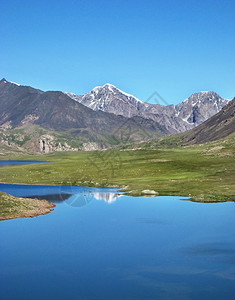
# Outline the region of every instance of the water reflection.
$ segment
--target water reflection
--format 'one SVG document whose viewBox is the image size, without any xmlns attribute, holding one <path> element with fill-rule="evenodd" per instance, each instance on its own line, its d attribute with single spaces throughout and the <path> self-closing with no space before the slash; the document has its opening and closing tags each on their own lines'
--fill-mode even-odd
<svg viewBox="0 0 235 300">
<path fill-rule="evenodd" d="M 121 196 L 121 194 L 117 193 L 117 189 L 111 188 L 103 188 L 67 186 L 58 186 L 36 185 L 30 185 L 8 184 L 0 184 L 0 191 L 4 192 L 16 197 L 35 198 L 42 200 L 46 200 L 56 203 L 65 202 L 67 205 L 75 207 L 82 207 L 88 204 L 93 200 L 101 200 L 106 202 L 111 203 L 117 200 L 117 198 Z"/>
<path fill-rule="evenodd" d="M 85 191 L 77 193 L 70 195 L 65 201 L 67 205 L 75 207 L 82 207 L 88 204 L 93 200 L 101 200 L 106 202 L 109 203 L 116 201 L 120 194 L 115 193 L 111 192 L 96 192 L 88 191 Z M 60 199 L 62 197 L 63 199 L 63 195 L 64 194 L 60 195 Z"/>
<path fill-rule="evenodd" d="M 100 193 L 95 192 L 93 195 L 93 197 L 97 200 L 103 200 L 108 203 L 110 203 L 116 201 L 117 199 L 120 195 L 121 194 L 114 193 L 110 193 L 106 192 Z"/>
<path fill-rule="evenodd" d="M 62 202 L 70 198 L 71 196 L 71 194 L 67 194 L 63 193 L 65 194 L 54 194 L 38 195 L 29 195 L 24 197 L 27 198 L 36 198 L 40 200 L 47 200 L 51 202 L 56 203 Z"/>
<path fill-rule="evenodd" d="M 179 201 L 182 197 L 159 197 L 152 198 L 121 196 L 121 201 L 114 202 L 119 196 L 117 189 L 106 189 L 75 187 L 0 185 L 0 190 L 19 196 L 40 197 L 54 202 L 60 201 L 53 213 L 32 219 L 20 219 L 0 222 L 0 257 L 1 299 L 73 299 L 138 299 L 164 299 L 179 300 L 194 299 L 232 300 L 235 294 L 235 285 L 234 252 L 235 248 L 234 231 L 235 227 L 234 204 L 230 202 L 217 204 L 199 204 L 188 201 Z M 72 209 L 68 205 L 79 205 L 85 209 Z"/>
</svg>

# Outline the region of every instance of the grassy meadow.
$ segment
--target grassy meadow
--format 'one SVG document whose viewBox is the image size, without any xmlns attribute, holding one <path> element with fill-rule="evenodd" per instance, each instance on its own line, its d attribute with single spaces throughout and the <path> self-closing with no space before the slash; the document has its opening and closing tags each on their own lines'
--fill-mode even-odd
<svg viewBox="0 0 235 300">
<path fill-rule="evenodd" d="M 41 164 L 5 167 L 0 169 L 0 182 L 10 183 L 33 184 L 76 185 L 108 187 L 114 186 L 122 188 L 122 190 L 134 196 L 141 195 L 143 190 L 154 190 L 161 195 L 170 195 L 189 196 L 195 201 L 219 201 L 234 200 L 235 190 L 235 142 L 235 138 L 231 137 L 226 139 L 217 141 L 202 145 L 188 146 L 170 146 L 171 141 L 168 137 L 169 144 L 165 141 L 161 143 L 154 141 L 147 143 L 132 145 L 104 151 L 82 152 L 57 152 L 41 155 L 19 154 L 2 155 L 1 159 L 30 159 L 53 161 L 48 164 Z"/>
</svg>

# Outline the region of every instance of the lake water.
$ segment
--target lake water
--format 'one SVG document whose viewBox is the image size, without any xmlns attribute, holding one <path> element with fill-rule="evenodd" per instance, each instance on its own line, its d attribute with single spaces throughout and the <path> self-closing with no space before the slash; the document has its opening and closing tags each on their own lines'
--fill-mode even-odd
<svg viewBox="0 0 235 300">
<path fill-rule="evenodd" d="M 49 163 L 49 161 L 40 161 L 26 160 L 28 161 L 21 160 L 23 161 L 17 160 L 0 160 L 0 167 L 6 166 L 21 165 L 29 164 L 40 163 Z"/>
<path fill-rule="evenodd" d="M 181 197 L 131 197 L 118 194 L 116 189 L 72 187 L 36 186 L 0 184 L 0 190 L 16 196 L 46 198 L 57 204 L 55 210 L 49 214 L 33 218 L 17 219 L 0 222 L 0 280 L 1 284 L 0 299 L 144 299 L 214 299 L 226 299 L 231 300 L 235 298 L 235 206 L 234 202 L 205 204 L 189 202 Z"/>
</svg>

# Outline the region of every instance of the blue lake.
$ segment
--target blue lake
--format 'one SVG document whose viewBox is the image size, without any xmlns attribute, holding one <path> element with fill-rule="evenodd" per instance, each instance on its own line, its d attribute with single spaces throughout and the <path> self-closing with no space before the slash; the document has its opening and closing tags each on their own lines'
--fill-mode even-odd
<svg viewBox="0 0 235 300">
<path fill-rule="evenodd" d="M 180 197 L 131 197 L 118 194 L 117 189 L 87 188 L 82 187 L 36 186 L 0 184 L 0 190 L 16 196 L 34 197 L 48 199 L 56 204 L 55 210 L 49 214 L 33 218 L 9 220 L 0 222 L 0 280 L 1 284 L 0 299 L 165 299 L 214 299 L 235 299 L 235 206 L 233 202 L 207 204 L 190 202 Z"/>
<path fill-rule="evenodd" d="M 0 160 L 0 167 L 6 166 L 21 165 L 29 164 L 40 163 L 49 163 L 49 161 L 43 161 L 27 160 L 28 161 L 20 160 L 22 161 L 18 160 Z"/>
</svg>

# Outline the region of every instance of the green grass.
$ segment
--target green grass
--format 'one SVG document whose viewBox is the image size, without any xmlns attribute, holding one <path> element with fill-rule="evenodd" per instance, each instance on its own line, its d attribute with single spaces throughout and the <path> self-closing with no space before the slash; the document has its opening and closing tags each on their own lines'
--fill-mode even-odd
<svg viewBox="0 0 235 300">
<path fill-rule="evenodd" d="M 51 203 L 47 201 L 43 201 L 36 199 L 30 199 L 14 197 L 10 195 L 0 192 L 0 221 L 5 220 L 17 218 L 30 217 L 38 216 L 39 215 L 46 214 L 52 211 L 55 206 Z"/>
<path fill-rule="evenodd" d="M 125 191 L 133 195 L 140 195 L 142 190 L 148 189 L 157 191 L 161 195 L 172 195 L 189 196 L 198 201 L 223 201 L 233 199 L 235 194 L 234 141 L 234 137 L 227 139 L 202 145 L 186 147 L 174 146 L 170 148 L 162 145 L 156 145 L 154 141 L 146 144 L 135 144 L 137 148 L 142 147 L 142 149 L 134 150 L 120 149 L 104 151 L 84 152 L 69 152 L 53 153 L 45 155 L 11 155 L 3 159 L 29 159 L 50 160 L 54 162 L 48 164 L 40 164 L 8 167 L 0 168 L 0 182 L 34 184 L 76 185 L 95 186 L 116 186 L 124 188 Z"/>
<path fill-rule="evenodd" d="M 16 214 L 29 211 L 33 209 L 34 207 L 30 201 L 31 200 L 28 200 L 22 201 L 22 197 L 20 201 L 18 198 L 8 195 L 4 193 L 0 192 L 0 219 L 5 216 L 7 216 L 9 217 Z"/>
<path fill-rule="evenodd" d="M 18 209 L 18 204 L 16 200 L 14 200 L 14 198 L 9 195 L 3 194 L 5 193 L 0 192 L 0 208 L 1 214 L 2 216 L 16 213 Z"/>
</svg>

